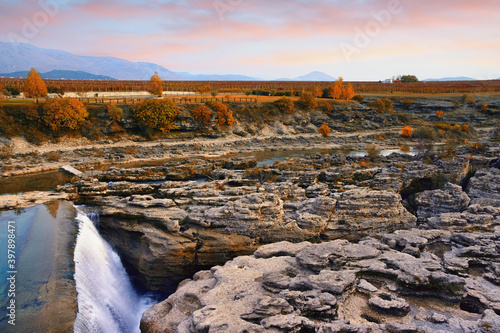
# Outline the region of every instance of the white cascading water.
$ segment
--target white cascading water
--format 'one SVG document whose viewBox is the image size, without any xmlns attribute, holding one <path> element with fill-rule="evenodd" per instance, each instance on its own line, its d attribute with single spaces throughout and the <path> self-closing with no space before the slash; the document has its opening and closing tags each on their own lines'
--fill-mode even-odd
<svg viewBox="0 0 500 333">
<path fill-rule="evenodd" d="M 77 219 L 79 226 L 79 233 L 77 239 L 74 258 L 75 264 L 75 278 L 78 297 L 78 311 L 74 326 L 74 333 L 129 333 L 140 332 L 139 326 L 142 313 L 153 304 L 152 299 L 145 297 L 140 297 L 135 291 L 117 253 L 111 247 L 99 234 L 92 221 L 86 214 L 78 209 Z"/>
</svg>

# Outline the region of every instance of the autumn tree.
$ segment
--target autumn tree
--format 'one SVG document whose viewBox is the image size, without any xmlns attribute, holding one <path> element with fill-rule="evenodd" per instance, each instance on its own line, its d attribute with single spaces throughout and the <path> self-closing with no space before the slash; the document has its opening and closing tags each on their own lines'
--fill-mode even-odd
<svg viewBox="0 0 500 333">
<path fill-rule="evenodd" d="M 334 99 L 338 99 L 342 98 L 344 88 L 343 85 L 343 79 L 340 77 L 330 88 L 329 93 L 329 97 Z"/>
<path fill-rule="evenodd" d="M 155 72 L 155 73 L 151 78 L 149 84 L 148 82 L 147 90 L 150 94 L 158 96 L 161 96 L 163 92 L 163 82 L 161 78 L 159 76 L 157 72 Z"/>
<path fill-rule="evenodd" d="M 322 97 L 324 92 L 322 91 L 324 90 L 319 87 L 314 87 L 313 89 L 313 93 L 317 98 L 321 98 Z"/>
<path fill-rule="evenodd" d="M 292 112 L 294 108 L 294 104 L 290 97 L 286 97 L 284 96 L 274 102 L 274 104 L 281 112 L 290 113 Z"/>
<path fill-rule="evenodd" d="M 196 90 L 198 93 L 203 95 L 209 93 L 212 89 L 210 85 L 209 84 L 205 84 L 197 87 Z"/>
<path fill-rule="evenodd" d="M 42 108 L 42 118 L 44 123 L 51 128 L 53 132 L 57 133 L 63 130 L 77 130 L 82 126 L 89 115 L 85 106 L 82 102 L 74 98 L 62 98 L 60 99 L 48 99 Z"/>
<path fill-rule="evenodd" d="M 135 118 L 142 124 L 151 128 L 158 129 L 165 133 L 177 128 L 174 123 L 174 121 L 179 112 L 178 108 L 172 100 L 168 99 L 150 99 L 143 101 L 134 108 L 133 113 Z"/>
<path fill-rule="evenodd" d="M 404 83 L 415 83 L 419 81 L 417 77 L 414 75 L 405 75 L 401 76 L 401 82 Z"/>
<path fill-rule="evenodd" d="M 340 99 L 351 100 L 355 95 L 355 91 L 352 85 L 349 83 L 346 85 L 343 84 L 343 79 L 341 76 L 330 88 L 328 94 L 329 97 L 335 99 Z"/>
<path fill-rule="evenodd" d="M 45 83 L 38 72 L 33 68 L 32 68 L 27 76 L 23 87 L 23 91 L 26 97 L 30 98 L 34 98 L 38 103 L 38 98 L 47 96 L 47 88 Z"/>
<path fill-rule="evenodd" d="M 328 137 L 331 131 L 330 127 L 328 125 L 324 124 L 318 128 L 318 132 L 324 137 Z"/>
<path fill-rule="evenodd" d="M 208 102 L 207 105 L 211 107 L 217 114 L 217 123 L 221 126 L 232 126 L 236 121 L 233 116 L 233 112 L 229 109 L 227 105 L 222 102 L 218 101 L 214 102 Z"/>
<path fill-rule="evenodd" d="M 352 83 L 348 83 L 346 87 L 344 87 L 342 98 L 346 100 L 350 100 L 355 96 L 355 92 L 353 86 L 350 84 Z"/>
<path fill-rule="evenodd" d="M 192 112 L 193 116 L 194 119 L 204 126 L 209 126 L 211 122 L 211 118 L 212 114 L 211 110 L 206 106 L 204 105 L 200 105 L 195 108 Z"/>
</svg>

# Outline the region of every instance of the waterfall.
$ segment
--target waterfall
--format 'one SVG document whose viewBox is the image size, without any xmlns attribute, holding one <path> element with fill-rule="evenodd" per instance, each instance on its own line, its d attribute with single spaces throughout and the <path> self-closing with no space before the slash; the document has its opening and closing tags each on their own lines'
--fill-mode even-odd
<svg viewBox="0 0 500 333">
<path fill-rule="evenodd" d="M 78 312 L 74 326 L 74 333 L 117 333 L 140 332 L 139 326 L 142 313 L 153 304 L 153 300 L 145 296 L 139 296 L 134 289 L 117 253 L 110 246 L 99 234 L 91 219 L 78 208 L 77 221 L 79 225 L 79 233 L 77 239 L 74 258 L 75 264 L 75 278 L 78 297 Z"/>
</svg>

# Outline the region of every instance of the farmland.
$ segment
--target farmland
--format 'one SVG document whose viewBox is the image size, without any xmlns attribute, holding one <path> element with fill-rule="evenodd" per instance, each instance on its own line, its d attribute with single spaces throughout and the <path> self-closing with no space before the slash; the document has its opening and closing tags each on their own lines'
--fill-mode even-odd
<svg viewBox="0 0 500 333">
<path fill-rule="evenodd" d="M 178 91 L 197 92 L 201 86 L 207 86 L 221 94 L 240 93 L 254 94 L 258 92 L 262 95 L 296 95 L 301 92 L 329 89 L 333 82 L 291 81 L 163 81 L 163 91 Z M 451 94 L 474 93 L 493 93 L 500 92 L 500 80 L 489 80 L 485 81 L 459 81 L 437 82 L 399 83 L 361 82 L 350 82 L 357 94 Z M 94 80 L 44 80 L 50 92 L 126 92 L 145 91 L 149 81 L 116 81 Z M 24 83 L 24 79 L 18 78 L 0 78 L 0 86 L 21 89 Z"/>
</svg>

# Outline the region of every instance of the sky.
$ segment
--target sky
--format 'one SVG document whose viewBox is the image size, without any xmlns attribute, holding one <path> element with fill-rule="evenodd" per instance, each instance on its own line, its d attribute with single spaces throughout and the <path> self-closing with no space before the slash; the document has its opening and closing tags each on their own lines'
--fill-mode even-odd
<svg viewBox="0 0 500 333">
<path fill-rule="evenodd" d="M 413 74 L 420 79 L 463 76 L 479 79 L 495 79 L 500 77 L 500 0 L 467 1 L 463 0 L 194 0 L 24 0 L 0 0 L 0 41 L 8 42 L 16 38 L 41 48 L 64 50 L 78 55 L 111 56 L 139 62 L 153 62 L 173 71 L 197 74 L 241 74 L 265 79 L 292 78 L 314 71 L 321 71 L 333 76 L 353 81 L 382 80 L 400 74 Z"/>
</svg>

